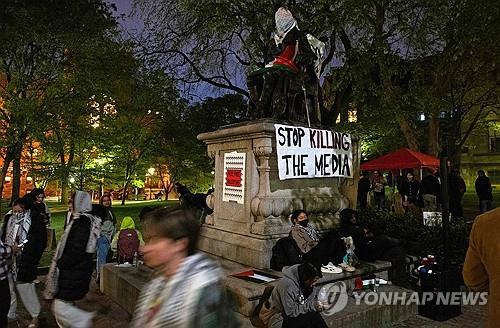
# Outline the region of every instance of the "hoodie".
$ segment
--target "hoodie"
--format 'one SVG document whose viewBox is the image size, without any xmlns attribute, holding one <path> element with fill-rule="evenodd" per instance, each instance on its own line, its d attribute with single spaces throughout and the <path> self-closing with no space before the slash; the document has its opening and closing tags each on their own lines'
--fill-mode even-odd
<svg viewBox="0 0 500 328">
<path fill-rule="evenodd" d="M 294 317 L 311 312 L 316 312 L 317 294 L 317 289 L 314 289 L 312 293 L 306 298 L 300 287 L 300 281 L 298 273 L 298 268 L 300 264 L 297 264 L 292 266 L 283 268 L 284 277 L 281 279 L 273 290 L 271 297 L 271 306 L 281 310 L 278 314 L 273 316 L 270 320 L 269 325 L 271 327 L 281 327 L 280 323 L 283 317 Z"/>
<path fill-rule="evenodd" d="M 123 218 L 119 231 L 114 235 L 111 245 L 111 248 L 115 253 L 117 250 L 118 239 L 120 231 L 127 229 L 131 229 L 136 231 L 139 239 L 139 240 L 141 247 L 144 243 L 141 232 L 136 229 L 135 228 L 135 223 L 131 216 L 127 216 Z"/>
</svg>

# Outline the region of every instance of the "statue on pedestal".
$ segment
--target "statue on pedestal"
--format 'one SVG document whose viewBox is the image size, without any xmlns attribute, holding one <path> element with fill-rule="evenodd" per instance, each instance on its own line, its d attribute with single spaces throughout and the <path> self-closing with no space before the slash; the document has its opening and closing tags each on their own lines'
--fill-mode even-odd
<svg viewBox="0 0 500 328">
<path fill-rule="evenodd" d="M 276 31 L 270 41 L 269 57 L 274 59 L 263 67 L 249 74 L 247 81 L 251 100 L 255 106 L 256 110 L 253 116 L 257 118 L 271 118 L 291 121 L 306 122 L 310 125 L 321 123 L 321 118 L 318 100 L 319 82 L 319 77 L 321 70 L 322 58 L 325 48 L 325 44 L 310 34 L 305 35 L 298 27 L 297 22 L 290 11 L 284 7 L 280 7 L 275 14 Z"/>
</svg>

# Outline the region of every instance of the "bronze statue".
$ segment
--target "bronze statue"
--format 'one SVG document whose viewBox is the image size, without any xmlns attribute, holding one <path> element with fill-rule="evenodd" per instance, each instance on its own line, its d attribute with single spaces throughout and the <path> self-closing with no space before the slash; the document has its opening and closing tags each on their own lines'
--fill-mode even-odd
<svg viewBox="0 0 500 328">
<path fill-rule="evenodd" d="M 288 9 L 282 7 L 277 10 L 275 17 L 277 30 L 270 41 L 269 56 L 274 59 L 263 67 L 253 72 L 248 76 L 247 81 L 251 100 L 256 108 L 254 118 L 271 118 L 302 122 L 306 122 L 310 125 L 322 123 L 318 101 L 319 79 L 325 44 L 309 34 L 305 35 L 299 30 L 296 20 Z"/>
</svg>

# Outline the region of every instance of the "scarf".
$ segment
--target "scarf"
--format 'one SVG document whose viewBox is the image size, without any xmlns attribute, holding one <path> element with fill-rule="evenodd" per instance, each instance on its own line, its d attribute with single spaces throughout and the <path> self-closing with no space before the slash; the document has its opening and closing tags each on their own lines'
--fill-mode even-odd
<svg viewBox="0 0 500 328">
<path fill-rule="evenodd" d="M 274 37 L 275 42 L 277 46 L 280 45 L 290 30 L 297 26 L 297 22 L 290 11 L 284 7 L 280 7 L 275 14 L 275 19 L 277 32 Z"/>
<path fill-rule="evenodd" d="M 58 291 L 58 282 L 59 270 L 57 267 L 57 262 L 61 257 L 64 251 L 68 236 L 75 221 L 83 215 L 90 219 L 90 232 L 86 247 L 86 253 L 95 253 L 98 238 L 100 233 L 101 219 L 98 217 L 89 213 L 92 210 L 91 199 L 88 193 L 81 191 L 76 191 L 73 197 L 73 213 L 72 211 L 73 218 L 67 226 L 56 249 L 54 256 L 53 256 L 46 283 L 46 288 L 44 292 L 44 298 L 49 300 L 54 298 Z"/>
<path fill-rule="evenodd" d="M 221 271 L 215 264 L 199 252 L 186 258 L 172 278 L 167 279 L 161 275 L 153 280 L 142 293 L 138 301 L 132 326 L 136 328 L 155 328 L 159 327 L 182 328 L 186 328 L 190 327 L 191 321 L 194 317 L 200 300 L 199 298 L 203 288 L 221 281 L 222 275 Z"/>
<path fill-rule="evenodd" d="M 28 233 L 31 226 L 31 221 L 30 210 L 26 210 L 21 214 L 11 214 L 6 230 L 5 243 L 6 245 L 10 245 L 19 244 L 27 239 Z M 16 281 L 17 279 L 17 264 L 19 257 L 20 259 L 21 253 L 16 256 L 12 256 L 12 263 L 10 267 L 10 271 L 12 275 L 13 280 Z"/>
<path fill-rule="evenodd" d="M 293 225 L 305 231 L 309 237 L 312 241 L 319 241 L 319 236 L 315 228 L 309 223 L 308 224 L 306 227 L 304 227 L 299 224 L 298 224 Z"/>
</svg>

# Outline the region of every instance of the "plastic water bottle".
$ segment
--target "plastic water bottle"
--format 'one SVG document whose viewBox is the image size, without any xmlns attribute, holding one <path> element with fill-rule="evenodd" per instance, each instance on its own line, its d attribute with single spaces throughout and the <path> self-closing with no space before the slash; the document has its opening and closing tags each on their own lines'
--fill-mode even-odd
<svg viewBox="0 0 500 328">
<path fill-rule="evenodd" d="M 319 302 L 325 307 L 327 304 L 328 306 L 328 301 L 329 285 L 326 285 L 322 287 L 318 293 L 317 300 Z"/>
<path fill-rule="evenodd" d="M 379 277 L 375 277 L 374 280 L 374 292 L 378 292 L 380 284 L 380 279 Z"/>
</svg>

